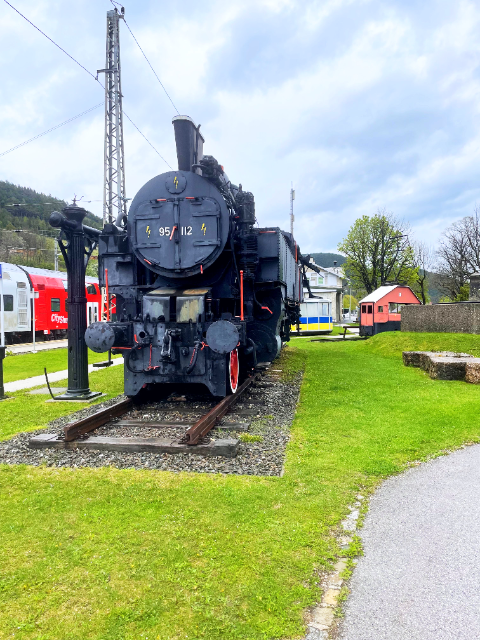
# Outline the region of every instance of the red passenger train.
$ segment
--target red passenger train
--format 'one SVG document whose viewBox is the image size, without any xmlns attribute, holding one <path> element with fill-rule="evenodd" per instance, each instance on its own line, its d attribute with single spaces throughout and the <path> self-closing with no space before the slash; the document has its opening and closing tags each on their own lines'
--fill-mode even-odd
<svg viewBox="0 0 480 640">
<path fill-rule="evenodd" d="M 3 296 L 5 340 L 7 344 L 31 340 L 33 335 L 34 325 L 36 337 L 45 340 L 65 337 L 68 325 L 67 294 L 67 274 L 48 270 L 5 263 L 1 263 L 3 282 Z M 102 297 L 97 278 L 86 276 L 87 325 L 101 319 L 102 303 Z M 33 307 L 36 311 L 33 317 Z"/>
</svg>

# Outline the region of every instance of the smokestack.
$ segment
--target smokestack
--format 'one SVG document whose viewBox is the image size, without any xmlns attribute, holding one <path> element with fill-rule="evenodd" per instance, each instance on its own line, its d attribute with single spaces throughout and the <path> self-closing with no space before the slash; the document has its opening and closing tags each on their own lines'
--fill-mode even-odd
<svg viewBox="0 0 480 640">
<path fill-rule="evenodd" d="M 192 165 L 198 163 L 203 157 L 203 147 L 204 139 L 199 131 L 200 125 L 197 127 L 191 118 L 187 116 L 176 116 L 172 121 L 174 126 L 178 163 L 178 169 L 185 171 L 192 171 Z M 194 169 L 196 173 L 201 174 L 201 169 Z"/>
</svg>

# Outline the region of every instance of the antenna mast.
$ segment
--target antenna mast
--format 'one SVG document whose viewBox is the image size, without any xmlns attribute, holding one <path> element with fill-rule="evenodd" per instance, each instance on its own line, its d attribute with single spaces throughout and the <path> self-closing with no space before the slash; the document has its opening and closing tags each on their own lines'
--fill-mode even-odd
<svg viewBox="0 0 480 640">
<path fill-rule="evenodd" d="M 295 198 L 295 191 L 293 188 L 293 183 L 291 183 L 290 198 L 290 232 L 293 238 L 293 227 L 294 219 L 293 206 L 293 202 Z"/>
<path fill-rule="evenodd" d="M 120 223 L 126 216 L 126 205 L 125 182 L 124 153 L 123 118 L 121 82 L 120 46 L 119 20 L 124 18 L 124 10 L 122 6 L 120 15 L 116 9 L 107 12 L 106 57 L 105 69 L 100 69 L 97 73 L 105 72 L 105 135 L 104 158 L 104 192 L 103 223 Z"/>
</svg>

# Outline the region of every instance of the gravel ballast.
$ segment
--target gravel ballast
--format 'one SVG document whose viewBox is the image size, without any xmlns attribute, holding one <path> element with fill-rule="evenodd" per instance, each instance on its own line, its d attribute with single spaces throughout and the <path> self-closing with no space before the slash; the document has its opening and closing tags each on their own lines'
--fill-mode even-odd
<svg viewBox="0 0 480 640">
<path fill-rule="evenodd" d="M 208 436 L 214 439 L 239 438 L 238 455 L 234 458 L 226 458 L 218 456 L 206 458 L 197 455 L 181 454 L 131 453 L 84 450 L 29 449 L 29 441 L 33 436 L 46 433 L 54 433 L 63 436 L 63 427 L 69 423 L 92 414 L 119 401 L 123 395 L 92 407 L 87 407 L 75 413 L 52 421 L 46 429 L 19 434 L 7 441 L 0 442 L 0 463 L 13 464 L 44 465 L 52 467 L 106 467 L 167 470 L 176 472 L 185 471 L 213 473 L 278 476 L 282 473 L 285 450 L 298 398 L 301 379 L 300 373 L 293 382 L 286 383 L 267 375 L 251 386 L 220 422 L 223 428 L 212 430 Z M 186 396 L 185 401 L 164 400 L 135 407 L 132 411 L 95 430 L 91 435 L 117 437 L 148 437 L 180 439 L 185 431 L 184 427 L 157 428 L 138 426 L 119 426 L 119 422 L 130 420 L 142 420 L 146 422 L 178 422 L 183 425 L 192 423 L 216 404 L 207 393 L 203 396 Z M 253 435 L 261 439 L 254 442 L 243 442 L 242 439 Z M 248 424 L 248 432 L 243 431 Z"/>
</svg>

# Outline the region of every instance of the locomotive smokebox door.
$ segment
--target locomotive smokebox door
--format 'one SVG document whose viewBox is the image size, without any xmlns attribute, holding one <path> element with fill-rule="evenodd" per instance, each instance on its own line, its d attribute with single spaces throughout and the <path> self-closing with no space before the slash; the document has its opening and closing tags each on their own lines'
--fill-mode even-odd
<svg viewBox="0 0 480 640">
<path fill-rule="evenodd" d="M 239 340 L 239 333 L 237 327 L 231 322 L 224 320 L 220 320 L 213 323 L 208 329 L 206 335 L 207 342 L 209 346 L 214 352 L 222 354 L 230 353 L 237 347 Z"/>
<path fill-rule="evenodd" d="M 183 171 L 172 171 L 152 179 L 138 192 L 133 201 L 128 214 L 128 231 L 136 256 L 150 270 L 164 276 L 186 279 L 194 275 L 203 275 L 204 271 L 215 262 L 225 247 L 229 232 L 229 212 L 223 197 L 216 187 L 195 173 Z"/>
</svg>

